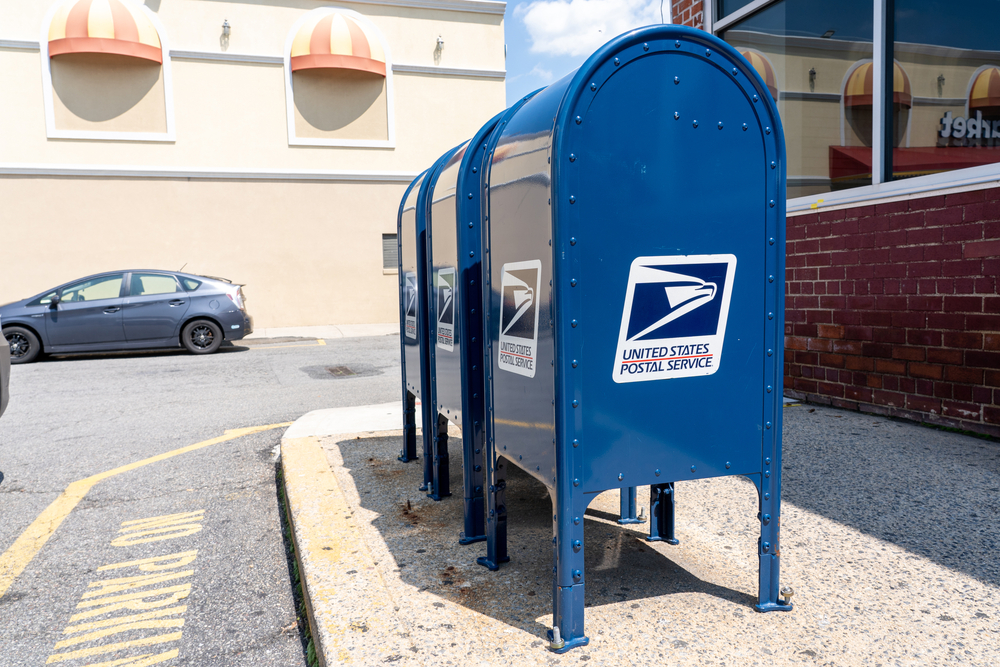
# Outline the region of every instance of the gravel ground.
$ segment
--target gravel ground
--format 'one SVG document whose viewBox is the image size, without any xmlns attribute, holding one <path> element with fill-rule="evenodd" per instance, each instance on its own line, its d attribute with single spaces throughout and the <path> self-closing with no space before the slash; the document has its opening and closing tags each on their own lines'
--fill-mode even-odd
<svg viewBox="0 0 1000 667">
<path fill-rule="evenodd" d="M 788 613 L 756 614 L 756 492 L 748 480 L 729 478 L 678 483 L 677 546 L 645 542 L 646 526 L 618 526 L 618 492 L 605 492 L 592 503 L 586 514 L 587 646 L 560 656 L 547 652 L 543 633 L 551 624 L 551 511 L 546 489 L 526 475 L 513 470 L 508 483 L 510 563 L 493 573 L 475 564 L 485 545 L 459 546 L 462 504 L 458 494 L 437 504 L 416 490 L 423 474 L 419 465 L 397 463 L 398 436 L 323 442 L 384 590 L 371 592 L 391 599 L 397 642 L 368 642 L 366 619 L 348 603 L 341 612 L 357 632 L 343 637 L 338 660 L 355 664 L 442 665 L 567 665 L 590 661 L 596 665 L 648 665 L 665 662 L 682 665 L 995 665 L 1000 663 L 1000 568 L 994 550 L 1000 540 L 1000 444 L 879 417 L 804 405 L 785 408 L 782 585 L 793 585 L 795 609 Z M 451 488 L 461 489 L 460 469 L 455 465 Z M 648 515 L 648 489 L 640 488 L 639 497 Z"/>
</svg>

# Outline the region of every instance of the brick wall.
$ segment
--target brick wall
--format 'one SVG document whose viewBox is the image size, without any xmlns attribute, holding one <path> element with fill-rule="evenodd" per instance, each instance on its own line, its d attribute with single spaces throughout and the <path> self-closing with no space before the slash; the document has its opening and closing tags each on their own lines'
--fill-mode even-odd
<svg viewBox="0 0 1000 667">
<path fill-rule="evenodd" d="M 1000 436 L 1000 298 L 997 294 L 997 277 L 1000 273 L 1000 187 L 841 210 L 790 216 L 787 221 L 786 324 L 785 388 L 787 396 L 841 407 L 935 423 Z"/>
<path fill-rule="evenodd" d="M 672 23 L 702 29 L 704 28 L 703 0 L 671 0 L 671 11 Z"/>
</svg>

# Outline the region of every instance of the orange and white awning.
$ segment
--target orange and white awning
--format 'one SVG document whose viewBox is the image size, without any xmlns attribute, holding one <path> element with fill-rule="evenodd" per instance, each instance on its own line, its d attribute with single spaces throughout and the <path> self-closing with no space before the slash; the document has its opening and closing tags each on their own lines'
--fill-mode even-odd
<svg viewBox="0 0 1000 667">
<path fill-rule="evenodd" d="M 980 110 L 986 112 L 1000 109 L 1000 67 L 989 67 L 979 73 L 973 83 L 969 96 L 969 107 L 970 111 Z"/>
<path fill-rule="evenodd" d="M 321 12 L 306 21 L 296 33 L 291 47 L 291 71 L 311 69 L 346 69 L 374 73 L 382 76 L 386 75 L 385 53 L 378 38 L 370 28 L 351 17 L 340 13 Z"/>
<path fill-rule="evenodd" d="M 58 9 L 49 27 L 48 45 L 49 57 L 77 53 L 99 53 L 129 56 L 162 63 L 162 46 L 156 28 L 142 10 L 127 0 L 71 0 Z"/>
<path fill-rule="evenodd" d="M 769 92 L 774 100 L 778 100 L 778 93 L 776 77 L 773 67 L 767 59 L 758 53 L 751 51 L 741 51 L 741 55 L 752 65 L 764 81 Z"/>
<path fill-rule="evenodd" d="M 873 106 L 873 63 L 869 62 L 857 67 L 849 78 L 845 88 L 844 103 L 846 107 L 857 106 Z M 893 90 L 893 103 L 909 108 L 913 105 L 909 78 L 898 63 L 894 63 Z"/>
</svg>

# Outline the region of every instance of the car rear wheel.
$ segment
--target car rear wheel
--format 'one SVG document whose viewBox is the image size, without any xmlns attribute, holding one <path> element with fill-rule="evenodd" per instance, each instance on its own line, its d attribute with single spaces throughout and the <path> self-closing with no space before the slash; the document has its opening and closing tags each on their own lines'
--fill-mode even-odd
<svg viewBox="0 0 1000 667">
<path fill-rule="evenodd" d="M 208 320 L 194 320 L 186 325 L 183 329 L 181 337 L 181 342 L 186 349 L 193 354 L 209 354 L 217 351 L 223 340 L 222 332 L 219 326 Z"/>
<path fill-rule="evenodd" d="M 29 363 L 37 359 L 41 351 L 41 345 L 37 336 L 30 330 L 22 327 L 14 326 L 3 328 L 3 334 L 10 348 L 11 364 Z"/>
</svg>

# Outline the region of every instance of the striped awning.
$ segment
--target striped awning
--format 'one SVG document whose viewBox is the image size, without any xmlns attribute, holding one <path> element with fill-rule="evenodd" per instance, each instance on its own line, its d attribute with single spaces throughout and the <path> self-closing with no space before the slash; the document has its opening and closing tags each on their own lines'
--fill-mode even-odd
<svg viewBox="0 0 1000 667">
<path fill-rule="evenodd" d="M 71 0 L 58 9 L 49 27 L 48 44 L 49 57 L 77 53 L 95 53 L 114 54 L 139 58 L 162 64 L 162 47 L 156 28 L 143 11 L 129 0 Z"/>
<path fill-rule="evenodd" d="M 291 71 L 311 69 L 346 69 L 374 73 L 382 76 L 386 75 L 385 53 L 378 38 L 370 28 L 349 16 L 340 13 L 318 12 L 316 16 L 307 20 L 297 32 L 293 41 L 291 51 Z"/>
<path fill-rule="evenodd" d="M 969 97 L 969 110 L 977 110 L 988 111 L 1000 110 L 1000 68 L 994 66 L 985 69 L 978 74 L 972 85 Z"/>
<path fill-rule="evenodd" d="M 764 81 L 767 88 L 774 100 L 778 100 L 778 93 L 776 77 L 773 67 L 767 59 L 758 53 L 751 51 L 741 51 L 741 55 L 752 65 Z"/>
<path fill-rule="evenodd" d="M 873 62 L 868 62 L 856 68 L 849 78 L 845 88 L 844 103 L 846 107 L 857 106 L 873 106 Z M 909 78 L 898 63 L 894 63 L 893 92 L 893 102 L 908 108 L 912 107 L 912 98 Z"/>
</svg>

